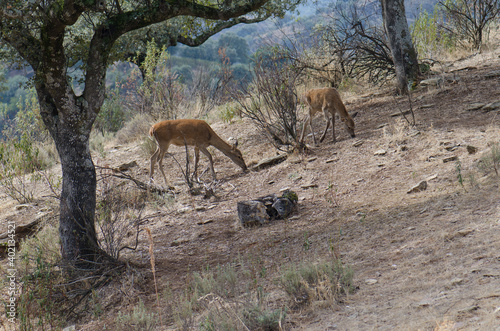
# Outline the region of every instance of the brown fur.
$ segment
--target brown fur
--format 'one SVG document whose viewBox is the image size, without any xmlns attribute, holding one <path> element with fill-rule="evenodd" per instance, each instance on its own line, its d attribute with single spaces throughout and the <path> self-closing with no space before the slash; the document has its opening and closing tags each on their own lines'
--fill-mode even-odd
<svg viewBox="0 0 500 331">
<path fill-rule="evenodd" d="M 211 155 L 207 149 L 208 146 L 213 146 L 221 151 L 245 171 L 247 168 L 241 153 L 235 146 L 231 146 L 221 139 L 205 121 L 194 119 L 180 119 L 176 120 L 168 120 L 157 123 L 152 126 L 148 134 L 156 139 L 157 148 L 151 157 L 150 179 L 153 178 L 155 164 L 158 162 L 160 170 L 168 187 L 168 183 L 162 165 L 162 160 L 170 145 L 183 146 L 187 145 L 194 146 L 195 154 L 195 162 L 193 176 L 197 177 L 197 169 L 200 151 L 207 156 L 210 162 L 210 167 L 212 175 L 215 181 L 216 177 L 213 165 L 213 160 Z"/>
<path fill-rule="evenodd" d="M 305 131 L 308 124 L 310 126 L 315 146 L 318 145 L 316 139 L 312 125 L 312 119 L 318 112 L 323 111 L 326 122 L 326 128 L 320 140 L 321 143 L 324 140 L 331 121 L 332 125 L 333 142 L 336 143 L 335 128 L 335 113 L 339 114 L 340 118 L 344 123 L 349 134 L 353 137 L 355 137 L 354 129 L 355 127 L 353 119 L 357 114 L 356 113 L 351 117 L 348 113 L 337 90 L 333 88 L 319 88 L 315 89 L 312 89 L 306 92 L 304 99 L 309 108 L 309 113 L 305 120 L 300 139 L 300 143 L 303 143 Z"/>
</svg>

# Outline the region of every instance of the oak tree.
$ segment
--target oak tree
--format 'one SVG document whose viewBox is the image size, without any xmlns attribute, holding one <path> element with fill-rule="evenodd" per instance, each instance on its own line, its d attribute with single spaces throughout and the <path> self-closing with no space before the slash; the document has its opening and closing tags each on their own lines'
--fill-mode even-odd
<svg viewBox="0 0 500 331">
<path fill-rule="evenodd" d="M 105 98 L 105 79 L 107 66 L 114 60 L 125 59 L 141 50 L 148 40 L 154 39 L 159 43 L 171 45 L 180 42 L 189 45 L 199 45 L 219 31 L 239 23 L 249 23 L 263 20 L 271 15 L 280 15 L 293 4 L 293 1 L 279 0 L 175 0 L 13 0 L 0 2 L 0 55 L 6 59 L 30 66 L 35 74 L 33 82 L 39 100 L 41 117 L 55 143 L 61 162 L 63 179 L 60 206 L 60 233 L 62 256 L 65 261 L 88 269 L 101 255 L 94 224 L 96 201 L 96 174 L 89 147 L 89 138 L 92 127 Z M 83 70 L 83 91 L 77 92 L 73 86 L 69 70 L 76 64 Z"/>
</svg>

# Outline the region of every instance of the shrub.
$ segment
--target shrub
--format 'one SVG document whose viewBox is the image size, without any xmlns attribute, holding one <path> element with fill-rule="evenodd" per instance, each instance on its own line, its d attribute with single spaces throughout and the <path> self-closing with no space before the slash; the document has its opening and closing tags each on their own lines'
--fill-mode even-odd
<svg viewBox="0 0 500 331">
<path fill-rule="evenodd" d="M 341 294 L 351 293 L 354 288 L 352 282 L 353 273 L 350 268 L 344 266 L 340 260 L 336 260 L 332 262 L 324 262 L 316 264 L 303 264 L 286 268 L 281 277 L 281 283 L 284 289 L 293 299 L 296 307 L 309 304 L 313 301 L 320 300 L 337 301 Z"/>
</svg>

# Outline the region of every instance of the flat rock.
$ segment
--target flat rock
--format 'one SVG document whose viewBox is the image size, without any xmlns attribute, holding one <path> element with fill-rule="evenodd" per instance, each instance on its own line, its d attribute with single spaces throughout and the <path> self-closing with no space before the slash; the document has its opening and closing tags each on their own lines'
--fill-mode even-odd
<svg viewBox="0 0 500 331">
<path fill-rule="evenodd" d="M 481 103 L 477 102 L 478 103 L 473 103 L 469 104 L 465 110 L 467 111 L 471 111 L 478 110 L 482 108 L 486 105 L 485 103 Z"/>
<path fill-rule="evenodd" d="M 374 152 L 375 157 L 376 156 L 383 156 L 387 154 L 387 151 L 383 149 L 381 149 Z"/>
<path fill-rule="evenodd" d="M 446 163 L 458 160 L 458 156 L 450 156 L 452 157 L 448 157 L 444 159 L 443 158 L 443 163 Z"/>
<path fill-rule="evenodd" d="M 424 87 L 427 86 L 438 86 L 442 85 L 443 81 L 442 77 L 435 77 L 437 78 L 432 78 L 420 81 L 420 85 Z"/>
<path fill-rule="evenodd" d="M 263 159 L 254 166 L 253 165 L 252 170 L 259 170 L 269 166 L 275 165 L 280 163 L 286 160 L 287 158 L 287 154 L 280 154 L 275 156 Z"/>
<path fill-rule="evenodd" d="M 356 141 L 352 144 L 353 147 L 357 147 L 361 146 L 364 142 L 365 141 L 361 139 Z"/>
<path fill-rule="evenodd" d="M 497 102 L 492 102 L 485 105 L 481 110 L 485 111 L 486 112 L 494 110 L 500 108 L 500 101 L 495 101 Z"/>
<path fill-rule="evenodd" d="M 427 183 L 424 179 L 424 181 L 422 181 L 418 184 L 413 187 L 408 191 L 407 192 L 408 194 L 415 193 L 423 191 L 427 189 Z"/>
</svg>

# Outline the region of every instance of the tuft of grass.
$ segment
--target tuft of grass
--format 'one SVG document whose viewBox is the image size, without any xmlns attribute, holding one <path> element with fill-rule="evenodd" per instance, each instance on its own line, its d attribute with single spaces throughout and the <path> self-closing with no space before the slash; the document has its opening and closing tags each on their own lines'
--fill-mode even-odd
<svg viewBox="0 0 500 331">
<path fill-rule="evenodd" d="M 148 136 L 149 130 L 151 126 L 155 121 L 152 116 L 144 113 L 140 113 L 133 117 L 130 121 L 126 122 L 124 126 L 117 132 L 115 137 L 118 142 L 124 144 L 129 143 L 135 141 L 140 138 Z"/>
<path fill-rule="evenodd" d="M 139 300 L 138 305 L 134 306 L 132 311 L 130 314 L 126 314 L 119 312 L 117 319 L 117 323 L 121 329 L 134 330 L 154 330 L 157 325 L 156 315 L 153 313 L 148 313 L 148 312 L 142 300 Z"/>
<path fill-rule="evenodd" d="M 310 263 L 305 263 L 298 266 L 293 266 L 286 268 L 281 276 L 280 282 L 287 294 L 293 299 L 295 308 L 309 304 L 313 301 L 324 300 L 334 302 L 338 301 L 341 295 L 351 293 L 354 291 L 352 270 L 348 267 L 344 266 L 341 261 L 338 259 L 331 262 L 323 262 L 314 264 Z"/>
<path fill-rule="evenodd" d="M 497 178 L 499 177 L 500 167 L 500 143 L 495 142 L 490 144 L 490 151 L 484 156 L 479 160 L 478 165 L 479 169 L 485 173 L 489 175 L 493 170 Z"/>
</svg>

